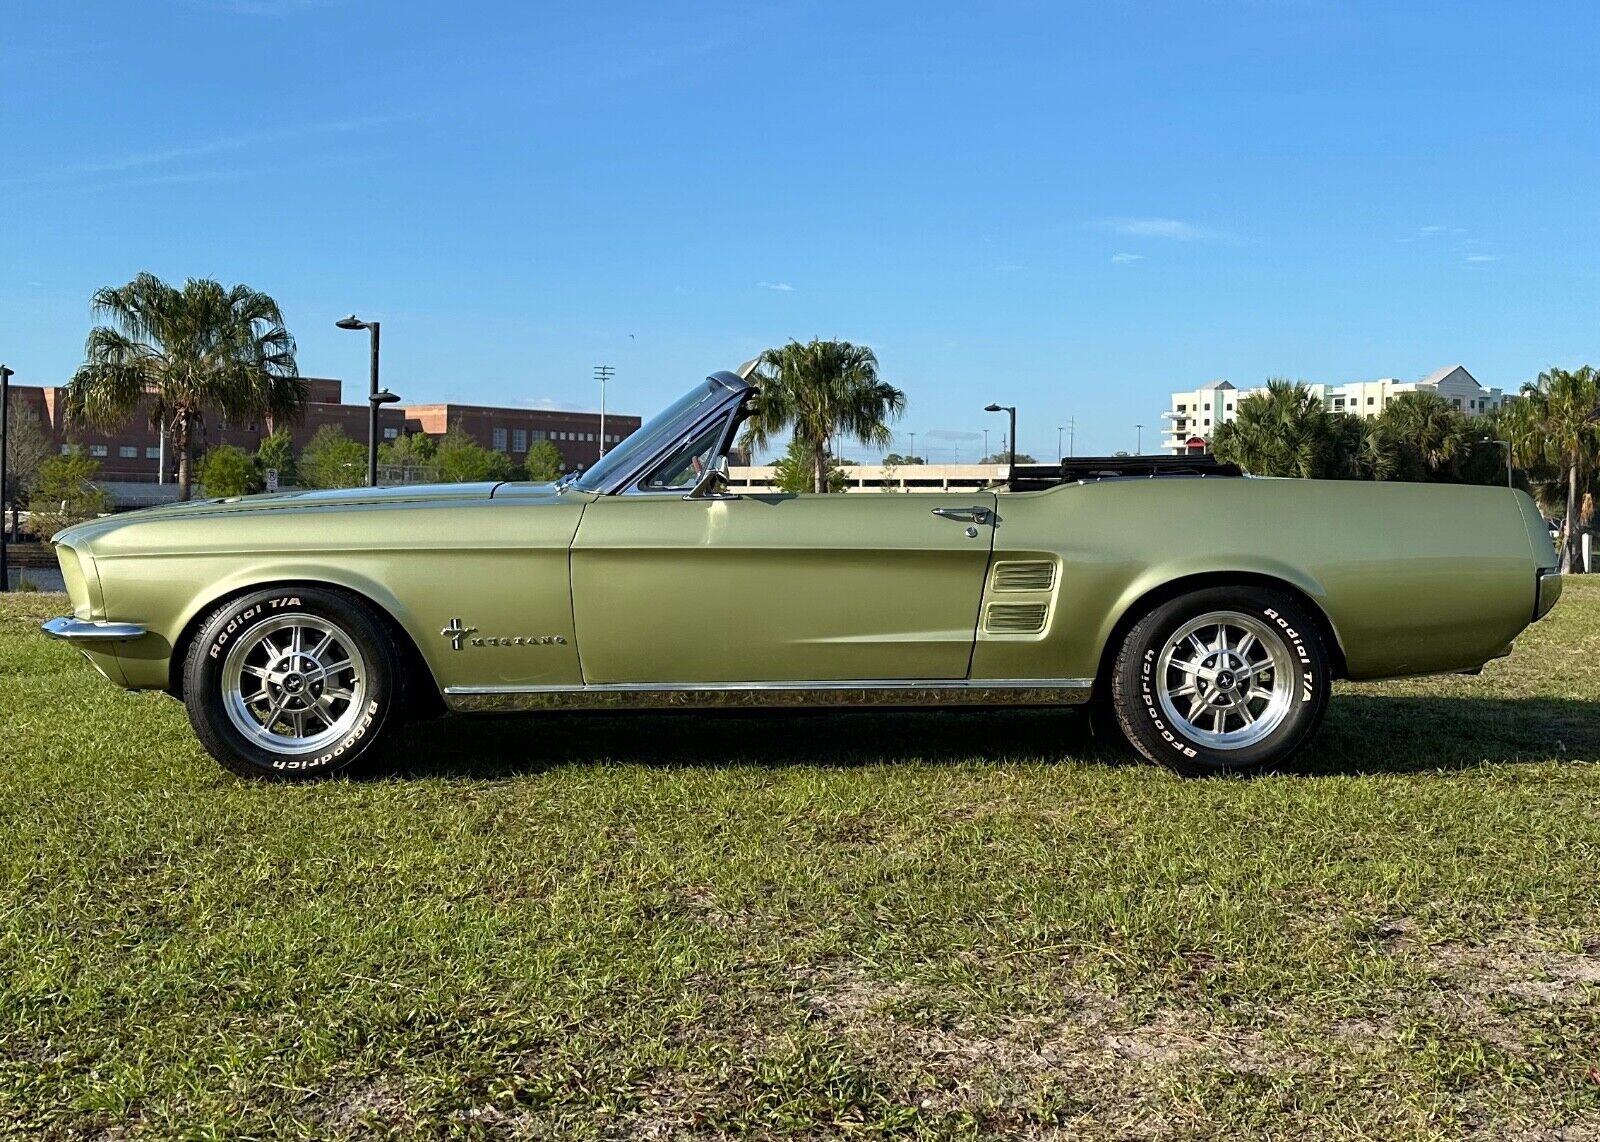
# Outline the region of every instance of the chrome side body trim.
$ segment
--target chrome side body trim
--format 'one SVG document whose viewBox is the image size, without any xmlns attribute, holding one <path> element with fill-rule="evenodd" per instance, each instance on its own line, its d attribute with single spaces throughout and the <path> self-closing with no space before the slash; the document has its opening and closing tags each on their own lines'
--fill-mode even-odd
<svg viewBox="0 0 1600 1142">
<path fill-rule="evenodd" d="M 41 625 L 41 632 L 52 638 L 73 642 L 91 642 L 136 639 L 147 633 L 144 627 L 129 623 L 81 620 L 67 616 L 50 619 Z"/>
<path fill-rule="evenodd" d="M 844 680 L 775 682 L 639 683 L 562 686 L 465 686 L 444 688 L 446 705 L 454 712 L 497 712 L 565 708 L 588 709 L 652 709 L 671 708 L 762 707 L 1009 706 L 1080 704 L 1089 700 L 1092 678 L 1053 679 L 903 680 Z"/>
</svg>

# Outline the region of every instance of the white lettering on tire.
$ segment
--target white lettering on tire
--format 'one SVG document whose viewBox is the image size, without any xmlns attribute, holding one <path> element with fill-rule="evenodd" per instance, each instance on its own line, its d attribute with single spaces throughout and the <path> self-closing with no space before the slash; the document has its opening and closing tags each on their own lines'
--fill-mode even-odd
<svg viewBox="0 0 1600 1142">
<path fill-rule="evenodd" d="M 287 607 L 299 607 L 303 605 L 299 596 L 287 596 L 256 603 L 231 617 L 223 629 L 217 634 L 207 652 L 209 658 L 216 659 L 236 632 L 246 623 L 268 610 L 275 610 Z"/>
</svg>

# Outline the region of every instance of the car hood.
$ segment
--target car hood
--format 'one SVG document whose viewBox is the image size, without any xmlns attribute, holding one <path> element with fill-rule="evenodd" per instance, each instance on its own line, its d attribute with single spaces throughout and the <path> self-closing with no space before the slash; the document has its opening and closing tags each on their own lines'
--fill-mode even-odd
<svg viewBox="0 0 1600 1142">
<path fill-rule="evenodd" d="M 516 496 L 519 502 L 560 499 L 561 493 L 554 484 L 482 482 L 470 483 L 396 486 L 373 488 L 303 490 L 167 504 L 121 513 L 80 524 L 54 535 L 53 542 L 75 545 L 121 528 L 148 522 L 271 512 L 279 513 L 313 509 L 397 506 L 421 502 L 486 500 L 500 496 Z"/>
</svg>

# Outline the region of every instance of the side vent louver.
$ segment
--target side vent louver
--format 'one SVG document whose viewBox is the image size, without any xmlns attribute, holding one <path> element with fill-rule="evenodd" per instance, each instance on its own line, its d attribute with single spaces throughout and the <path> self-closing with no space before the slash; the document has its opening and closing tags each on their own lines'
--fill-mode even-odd
<svg viewBox="0 0 1600 1142">
<path fill-rule="evenodd" d="M 990 604 L 987 609 L 984 625 L 986 632 L 1001 634 L 1020 634 L 1037 633 L 1043 629 L 1048 611 L 1047 603 L 1006 603 L 1002 604 Z"/>
<path fill-rule="evenodd" d="M 1053 586 L 1055 565 L 1047 561 L 1016 561 L 996 563 L 993 574 L 993 586 L 996 591 L 1021 591 L 1050 590 Z"/>
</svg>

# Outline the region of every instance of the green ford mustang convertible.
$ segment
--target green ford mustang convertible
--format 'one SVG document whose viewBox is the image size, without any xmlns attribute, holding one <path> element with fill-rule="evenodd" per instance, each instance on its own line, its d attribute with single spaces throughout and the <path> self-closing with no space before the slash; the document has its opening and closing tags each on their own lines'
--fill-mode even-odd
<svg viewBox="0 0 1600 1142">
<path fill-rule="evenodd" d="M 1283 760 L 1304 745 L 1322 718 L 1333 680 L 1472 670 L 1509 651 L 1513 637 L 1553 606 L 1561 587 L 1550 537 L 1532 500 L 1506 488 L 1253 479 L 1213 464 L 1122 460 L 1014 472 L 1005 487 L 977 493 L 789 495 L 732 493 L 725 474 L 727 450 L 759 391 L 739 374 L 715 373 L 581 475 L 554 485 L 511 483 L 288 493 L 156 508 L 86 523 L 55 537 L 74 614 L 45 623 L 45 633 L 70 641 L 114 684 L 180 696 L 202 743 L 229 770 L 250 776 L 299 778 L 332 774 L 359 760 L 405 718 L 435 711 L 490 712 L 586 707 L 1059 705 L 1098 700 L 1144 756 L 1193 771 L 1239 770 Z"/>
</svg>

